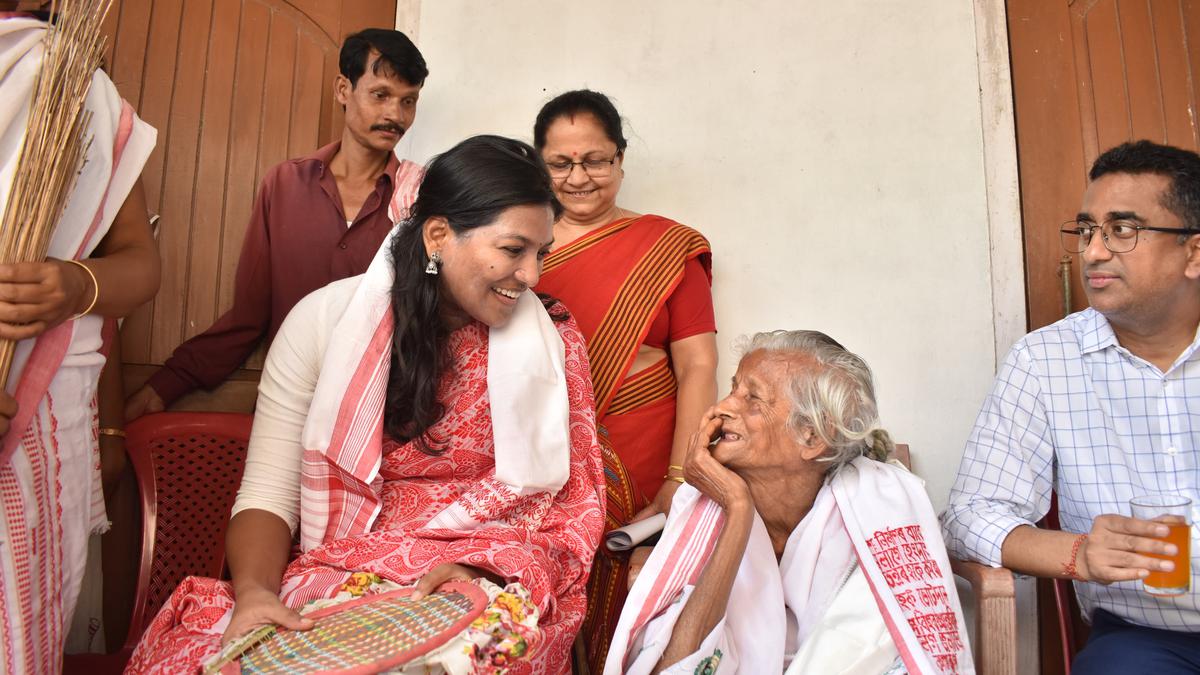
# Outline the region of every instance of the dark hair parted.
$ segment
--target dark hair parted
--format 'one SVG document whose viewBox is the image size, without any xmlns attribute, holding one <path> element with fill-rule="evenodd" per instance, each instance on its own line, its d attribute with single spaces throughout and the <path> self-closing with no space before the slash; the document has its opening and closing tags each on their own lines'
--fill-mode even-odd
<svg viewBox="0 0 1200 675">
<path fill-rule="evenodd" d="M 567 91 L 555 97 L 542 107 L 536 118 L 534 128 L 534 146 L 540 151 L 545 147 L 547 130 L 552 123 L 562 117 L 572 118 L 581 114 L 590 114 L 599 121 L 609 140 L 615 144 L 619 153 L 623 153 L 628 144 L 623 132 L 620 114 L 607 96 L 601 93 L 586 89 Z"/>
<path fill-rule="evenodd" d="M 378 76 L 385 68 L 398 77 L 413 85 L 423 85 L 429 73 L 425 60 L 415 45 L 404 33 L 389 29 L 369 28 L 348 36 L 343 43 L 340 51 L 339 62 L 340 73 L 348 79 L 353 87 L 364 73 L 372 50 L 381 54 L 372 66 L 372 72 Z"/>
<path fill-rule="evenodd" d="M 497 136 L 481 135 L 463 141 L 430 162 L 407 220 L 393 238 L 390 253 L 395 275 L 391 293 L 394 328 L 384 421 L 385 434 L 402 443 L 421 438 L 425 431 L 444 414 L 436 398 L 439 380 L 445 361 L 443 346 L 450 331 L 441 317 L 441 276 L 424 273 L 429 261 L 423 239 L 424 224 L 433 217 L 445 218 L 455 236 L 468 236 L 472 230 L 491 224 L 507 208 L 526 205 L 549 205 L 556 220 L 563 209 L 555 196 L 547 169 L 536 151 L 523 142 Z M 422 440 L 421 449 L 434 455 L 439 451 L 433 444 Z"/>
<path fill-rule="evenodd" d="M 1177 216 L 1183 223 L 1185 228 L 1200 231 L 1200 155 L 1194 152 L 1145 140 L 1121 144 L 1103 153 L 1094 163 L 1088 176 L 1093 181 L 1105 175 L 1115 173 L 1142 174 L 1148 173 L 1161 175 L 1169 179 L 1171 185 L 1162 195 L 1162 205 Z"/>
</svg>

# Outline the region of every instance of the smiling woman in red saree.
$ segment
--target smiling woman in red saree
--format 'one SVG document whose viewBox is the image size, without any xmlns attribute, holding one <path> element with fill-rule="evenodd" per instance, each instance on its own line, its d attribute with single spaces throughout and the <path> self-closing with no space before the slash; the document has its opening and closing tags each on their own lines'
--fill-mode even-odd
<svg viewBox="0 0 1200 675">
<path fill-rule="evenodd" d="M 312 624 L 295 611 L 308 603 L 353 594 L 364 578 L 430 591 L 446 580 L 486 578 L 499 585 L 520 584 L 541 616 L 525 657 L 509 673 L 560 673 L 566 668 L 571 644 L 585 613 L 585 584 L 603 524 L 604 488 L 584 340 L 561 303 L 544 304 L 533 292 L 550 238 L 554 199 L 544 167 L 528 145 L 495 137 L 475 137 L 440 156 L 429 166 L 409 222 L 398 226 L 364 275 L 333 283 L 303 299 L 288 316 L 268 354 L 245 473 L 227 538 L 232 583 L 192 578 L 182 584 L 148 629 L 130 663 L 130 672 L 186 673 L 218 652 L 221 644 L 268 623 L 304 630 Z M 302 555 L 288 564 L 288 550 L 297 527 Z"/>
</svg>

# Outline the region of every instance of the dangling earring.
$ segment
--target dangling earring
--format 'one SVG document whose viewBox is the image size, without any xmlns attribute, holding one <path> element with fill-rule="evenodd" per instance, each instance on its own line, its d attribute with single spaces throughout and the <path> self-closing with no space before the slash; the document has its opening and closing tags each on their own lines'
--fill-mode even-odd
<svg viewBox="0 0 1200 675">
<path fill-rule="evenodd" d="M 439 266 L 442 261 L 439 251 L 435 251 L 430 254 L 430 259 L 424 270 L 426 274 L 433 275 L 439 275 Z"/>
</svg>

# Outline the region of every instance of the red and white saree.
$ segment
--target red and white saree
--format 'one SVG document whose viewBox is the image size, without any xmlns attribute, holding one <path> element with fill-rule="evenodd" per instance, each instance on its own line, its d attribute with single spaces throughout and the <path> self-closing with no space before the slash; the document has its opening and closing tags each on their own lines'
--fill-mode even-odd
<svg viewBox="0 0 1200 675">
<path fill-rule="evenodd" d="M 442 454 L 423 453 L 416 443 L 398 444 L 382 438 L 382 387 L 386 379 L 392 320 L 385 303 L 388 277 L 376 276 L 387 262 L 387 242 L 362 281 L 350 279 L 333 284 L 303 301 L 292 314 L 305 311 L 317 294 L 330 297 L 326 311 L 341 314 L 325 352 L 303 433 L 303 465 L 299 503 L 301 555 L 285 570 L 280 599 L 293 608 L 338 594 L 353 572 L 370 572 L 396 584 L 411 584 L 439 563 L 457 562 L 481 568 L 527 587 L 540 611 L 542 637 L 529 660 L 518 664 L 512 672 L 565 673 L 571 645 L 584 615 L 586 579 L 603 526 L 604 486 L 584 339 L 570 318 L 557 322 L 549 329 L 561 343 L 561 381 L 565 379 L 563 418 L 544 427 L 566 435 L 561 444 L 530 436 L 525 444 L 512 445 L 512 435 L 522 431 L 509 422 L 527 406 L 537 410 L 536 382 L 519 401 L 496 395 L 503 384 L 490 379 L 513 364 L 491 362 L 502 338 L 476 322 L 452 333 L 446 346 L 449 362 L 437 393 L 445 414 L 423 437 Z M 130 663 L 129 672 L 185 673 L 216 652 L 234 603 L 230 585 L 213 579 L 187 579 L 151 624 Z M 523 448 L 528 466 L 562 465 L 548 486 L 538 483 L 547 473 L 523 468 L 509 454 Z M 570 456 L 537 460 L 539 447 L 562 447 Z M 289 318 L 272 348 L 288 344 Z M 360 283 L 351 300 L 344 288 Z M 528 298 L 544 314 L 539 301 L 529 293 Z M 505 381 L 521 377 L 505 371 Z"/>
<path fill-rule="evenodd" d="M 43 335 L 18 344 L 8 387 L 21 406 L 0 446 L 0 673 L 44 673 L 60 671 L 63 645 L 83 575 L 89 535 L 107 527 L 100 484 L 95 411 L 96 384 L 105 359 L 101 353 L 103 318 L 91 315 L 61 324 Z M 102 240 L 137 179 L 155 143 L 156 131 L 138 119 L 103 72 L 95 73 L 86 105 L 92 114 L 89 146 L 83 168 L 50 244 L 49 256 L 63 259 L 86 259 Z M 34 19 L 0 14 L 0 211 L 6 204 L 28 118 L 34 80 L 41 64 L 45 24 Z"/>
</svg>

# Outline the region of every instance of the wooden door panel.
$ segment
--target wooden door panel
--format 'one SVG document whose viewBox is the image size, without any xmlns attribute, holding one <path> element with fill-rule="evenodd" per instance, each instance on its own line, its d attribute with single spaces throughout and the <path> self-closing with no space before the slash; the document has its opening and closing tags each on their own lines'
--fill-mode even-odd
<svg viewBox="0 0 1200 675">
<path fill-rule="evenodd" d="M 230 290 L 260 174 L 258 170 L 262 121 L 262 100 L 267 78 L 267 51 L 271 18 L 269 8 L 261 3 L 245 3 L 241 19 L 244 28 L 239 33 L 236 69 L 231 107 L 234 111 L 228 140 L 230 157 L 228 163 L 219 256 L 223 270 L 219 276 L 208 278 L 211 284 L 206 290 L 213 303 L 213 311 L 231 306 L 232 290 L 221 296 L 222 281 L 227 280 Z M 194 318 L 199 325 L 190 326 L 194 332 L 204 331 L 219 314 Z M 319 146 L 321 141 L 313 139 L 314 147 Z"/>
<path fill-rule="evenodd" d="M 307 17 L 311 26 L 322 31 L 327 42 L 340 43 L 342 12 L 342 7 L 344 3 L 325 0 L 291 0 L 291 4 L 295 11 Z M 388 22 L 387 26 L 391 26 L 392 22 Z"/>
<path fill-rule="evenodd" d="M 165 149 L 171 142 L 171 102 L 174 86 L 174 72 L 179 53 L 174 46 L 179 37 L 179 18 L 182 14 L 181 2 L 158 2 L 150 12 L 135 11 L 135 0 L 125 0 L 121 9 L 129 9 L 135 20 L 145 20 L 145 33 L 140 22 L 129 35 L 121 25 L 117 37 L 117 53 L 129 53 L 131 61 L 138 54 L 144 59 L 127 79 L 116 72 L 118 89 L 125 83 L 134 83 L 138 99 L 129 98 L 132 94 L 122 93 L 137 109 L 139 115 L 158 130 L 157 144 L 147 161 L 142 174 L 148 204 L 152 210 L 164 216 L 159 223 L 163 225 L 173 224 L 174 214 L 167 208 L 170 204 L 164 199 L 163 178 L 167 155 Z M 163 269 L 158 297 L 177 297 L 183 293 L 182 278 L 168 271 L 179 269 L 186 262 L 182 255 L 183 247 L 175 242 L 186 241 L 186 230 L 182 234 L 177 227 L 160 227 L 158 238 Z M 137 315 L 150 310 L 148 305 L 134 313 L 132 321 L 124 328 L 123 353 L 126 362 L 148 363 L 151 356 L 150 344 L 151 320 L 137 320 Z M 145 54 L 152 54 L 153 58 L 146 59 Z"/>
<path fill-rule="evenodd" d="M 127 384 L 135 387 L 183 341 L 207 329 L 232 303 L 236 265 L 258 183 L 267 170 L 286 158 L 307 154 L 341 134 L 341 112 L 332 95 L 332 81 L 337 72 L 337 54 L 342 36 L 367 26 L 391 27 L 394 23 L 395 2 L 380 0 L 116 0 L 105 28 L 109 41 L 106 63 L 119 90 L 159 132 L 158 144 L 143 173 L 149 204 L 161 217 L 158 236 L 163 263 L 162 286 L 156 300 L 126 319 L 122 332 Z M 234 377 L 241 392 L 233 405 L 223 406 L 221 393 L 194 397 L 191 404 L 209 408 L 245 409 L 245 387 L 254 383 L 262 354 L 247 362 L 248 371 Z"/>
<path fill-rule="evenodd" d="M 1195 135 L 1195 112 L 1200 101 L 1200 84 L 1195 78 L 1200 75 L 1200 49 L 1196 48 L 1195 41 L 1200 39 L 1200 3 L 1196 0 L 1185 0 L 1182 4 L 1182 27 L 1185 34 L 1192 38 L 1192 48 L 1187 49 L 1187 58 L 1186 62 L 1190 79 L 1192 80 L 1192 87 L 1188 92 L 1190 99 L 1190 110 L 1193 114 L 1190 118 L 1191 125 L 1196 143 L 1200 146 L 1200 136 Z"/>
<path fill-rule="evenodd" d="M 300 39 L 297 44 L 295 61 L 297 73 L 323 73 L 319 78 L 301 76 L 296 78 L 292 98 L 293 104 L 287 154 L 291 156 L 298 156 L 311 151 L 309 147 L 310 139 L 327 137 L 322 135 L 321 128 L 322 115 L 325 110 L 324 102 L 326 81 L 331 81 L 336 74 L 336 63 L 333 69 L 326 70 L 328 56 L 332 54 L 321 49 L 319 45 L 310 39 Z M 328 94 L 332 100 L 332 89 Z"/>
<path fill-rule="evenodd" d="M 1063 315 L 1057 267 L 1063 253 L 1059 243 L 1058 225 L 1077 211 L 1086 171 L 1078 88 L 1075 75 L 1075 43 L 1071 38 L 1070 9 L 1064 0 L 1009 0 L 1007 5 L 1011 61 L 1015 93 L 1014 102 L 1025 249 L 1028 322 L 1031 328 L 1049 324 Z"/>
<path fill-rule="evenodd" d="M 137 0 L 114 0 L 105 27 L 108 54 L 106 60 L 111 78 L 124 97 L 136 106 L 140 102 L 142 78 L 146 62 L 145 56 L 150 24 L 151 3 Z"/>
<path fill-rule="evenodd" d="M 190 303 L 173 300 L 180 297 L 190 299 L 193 281 L 198 280 L 191 263 L 202 261 L 203 255 L 193 258 L 191 245 L 200 229 L 192 221 L 197 211 L 205 208 L 205 196 L 197 190 L 197 173 L 205 78 L 207 59 L 196 57 L 207 53 L 213 7 L 211 2 L 185 2 L 178 23 L 169 24 L 174 34 L 162 39 L 170 39 L 178 55 L 173 69 L 154 90 L 163 92 L 165 112 L 169 115 L 164 135 L 160 126 L 160 145 L 165 145 L 161 185 L 159 242 L 164 264 L 163 284 L 158 297 L 167 300 L 154 305 L 149 359 L 153 362 L 165 361 L 164 346 L 173 338 L 178 344 L 180 321 L 179 309 L 189 307 Z M 164 4 L 156 1 L 155 18 Z"/>
<path fill-rule="evenodd" d="M 1097 156 L 1100 148 L 1110 147 L 1129 137 L 1128 109 L 1129 103 L 1123 78 L 1111 76 L 1122 71 L 1122 55 L 1115 45 L 1120 45 L 1121 37 L 1115 2 L 1099 2 L 1090 13 L 1072 13 L 1072 24 L 1078 54 L 1082 68 L 1077 69 L 1076 76 L 1083 116 L 1084 143 L 1088 161 Z M 1098 72 L 1102 77 L 1092 77 L 1090 71 Z"/>
<path fill-rule="evenodd" d="M 1160 90 L 1162 97 L 1166 143 L 1182 147 L 1197 147 L 1200 143 L 1200 138 L 1193 119 L 1196 100 L 1189 82 L 1192 73 L 1200 73 L 1194 66 L 1189 69 L 1189 57 L 1186 41 L 1188 37 L 1183 11 L 1177 12 L 1164 11 L 1153 13 L 1153 34 L 1163 36 L 1182 36 L 1182 39 L 1156 40 L 1158 68 L 1164 85 Z M 1200 25 L 1190 35 L 1200 39 Z M 1200 50 L 1194 50 L 1199 57 Z"/>
<path fill-rule="evenodd" d="M 1079 277 L 1078 256 L 1067 256 L 1059 244 L 1057 225 L 1077 213 L 1091 163 L 1106 149 L 1126 141 L 1142 138 L 1195 150 L 1199 141 L 1197 126 L 1197 78 L 1200 74 L 1200 0 L 1007 0 L 1026 264 L 1028 322 L 1030 330 L 1052 323 L 1063 316 L 1062 279 L 1057 273 L 1064 256 L 1070 262 L 1069 281 L 1072 291 L 1072 312 L 1087 306 Z M 1041 630 L 1041 673 L 1064 672 L 1056 630 Z M 1051 603 L 1040 615 L 1043 626 L 1054 627 L 1057 619 Z"/>
<path fill-rule="evenodd" d="M 1200 74 L 1200 0 L 1009 0 L 1008 7 L 1026 255 L 1028 321 L 1031 329 L 1049 324 L 1064 316 L 1059 267 L 1065 254 L 1058 243 L 1057 225 L 1077 212 L 1090 164 L 1105 150 L 1128 140 L 1147 139 L 1196 150 L 1198 141 L 1195 81 Z M 1079 279 L 1078 258 L 1071 256 L 1072 311 L 1087 305 Z"/>
<path fill-rule="evenodd" d="M 224 258 L 221 243 L 227 238 L 225 210 L 218 205 L 228 204 L 231 168 L 239 156 L 230 141 L 233 121 L 235 80 L 238 55 L 238 35 L 242 17 L 241 0 L 215 0 L 213 7 L 207 55 L 207 68 L 203 81 L 203 100 L 200 110 L 203 125 L 199 135 L 196 176 L 194 184 L 194 206 L 191 212 L 191 229 L 188 240 L 188 270 L 191 281 L 188 286 L 185 321 L 187 325 L 203 324 L 218 312 L 216 293 L 217 282 L 221 277 Z M 173 349 L 172 345 L 166 344 L 163 349 Z"/>
<path fill-rule="evenodd" d="M 1118 6 L 1116 34 L 1108 34 L 1089 39 L 1090 51 L 1094 53 L 1105 51 L 1107 45 L 1119 45 L 1118 60 L 1111 71 L 1092 68 L 1093 80 L 1109 79 L 1121 85 L 1123 79 L 1109 75 L 1123 72 L 1128 104 L 1126 119 L 1121 121 L 1102 138 L 1099 151 L 1133 138 L 1148 137 L 1165 140 L 1164 113 L 1161 94 L 1162 86 L 1159 77 L 1156 44 L 1157 40 L 1170 41 L 1166 36 L 1155 36 L 1151 24 L 1149 5 L 1145 0 L 1138 2 L 1115 2 L 1108 0 L 1104 3 Z M 1106 131 L 1102 125 L 1098 125 L 1101 133 Z M 1104 102 L 1097 99 L 1097 106 Z M 1103 37 L 1105 41 L 1099 42 L 1099 37 Z"/>
</svg>

